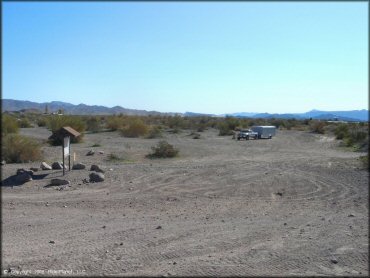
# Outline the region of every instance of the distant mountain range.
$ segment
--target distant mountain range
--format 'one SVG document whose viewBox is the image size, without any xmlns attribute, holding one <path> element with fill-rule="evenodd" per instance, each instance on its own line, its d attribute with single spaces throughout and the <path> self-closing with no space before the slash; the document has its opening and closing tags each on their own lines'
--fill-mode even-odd
<svg viewBox="0 0 370 278">
<path fill-rule="evenodd" d="M 63 110 L 63 114 L 80 115 L 109 115 L 113 114 L 138 115 L 179 115 L 191 117 L 198 116 L 222 117 L 229 116 L 243 118 L 260 118 L 305 119 L 320 119 L 327 120 L 350 121 L 369 121 L 369 111 L 365 109 L 361 110 L 341 111 L 327 111 L 313 110 L 303 113 L 292 113 L 276 114 L 264 113 L 242 112 L 218 115 L 214 114 L 208 114 L 191 112 L 181 113 L 163 113 L 156 111 L 151 111 L 130 109 L 119 106 L 109 107 L 94 105 L 90 105 L 80 104 L 76 105 L 64 102 L 56 101 L 41 103 L 27 101 L 8 99 L 2 99 L 2 111 L 26 111 L 43 113 L 47 106 L 49 113 L 56 112 L 60 109 Z"/>
<path fill-rule="evenodd" d="M 38 111 L 41 113 L 45 112 L 46 106 L 49 113 L 56 112 L 59 110 L 62 110 L 64 114 L 77 115 L 104 115 L 119 114 L 121 113 L 127 115 L 156 115 L 165 114 L 170 115 L 181 114 L 179 113 L 163 113 L 155 111 L 151 111 L 131 109 L 124 108 L 120 106 L 115 106 L 110 108 L 104 106 L 80 104 L 76 105 L 64 102 L 56 101 L 40 103 L 28 101 L 8 99 L 2 99 L 2 112 L 9 111 L 19 111 L 23 110 L 34 111 L 32 112 Z"/>
</svg>

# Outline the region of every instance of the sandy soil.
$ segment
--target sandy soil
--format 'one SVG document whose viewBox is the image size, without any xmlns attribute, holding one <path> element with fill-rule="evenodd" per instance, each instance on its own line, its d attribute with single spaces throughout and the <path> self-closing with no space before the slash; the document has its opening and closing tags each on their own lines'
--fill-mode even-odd
<svg viewBox="0 0 370 278">
<path fill-rule="evenodd" d="M 67 172 L 66 177 L 72 185 L 64 187 L 48 187 L 51 178 L 61 177 L 62 171 L 37 171 L 40 178 L 18 186 L 2 185 L 2 272 L 8 271 L 48 275 L 117 275 L 184 276 L 197 275 L 206 276 L 327 275 L 368 276 L 368 216 L 369 211 L 368 172 L 359 168 L 358 154 L 338 148 L 337 141 L 317 135 L 298 131 L 278 131 L 277 136 L 270 140 L 235 141 L 228 137 L 218 137 L 216 129 L 201 133 L 201 139 L 195 140 L 185 132 L 165 135 L 167 141 L 180 149 L 180 157 L 173 159 L 150 160 L 144 157 L 160 139 L 131 139 L 121 137 L 115 132 L 85 135 L 84 143 L 72 145 L 72 152 L 76 152 L 77 161 L 87 164 L 88 169 Z M 85 184 L 82 180 L 89 177 L 89 167 L 93 164 L 101 165 L 106 170 L 104 183 Z M 39 163 L 2 165 L 2 179 L 6 180 L 20 168 L 38 167 Z M 44 146 L 44 151 L 49 163 L 61 160 L 61 147 Z M 22 133 L 44 141 L 50 134 L 45 128 L 22 129 Z M 107 161 L 110 152 L 123 157 L 124 161 Z M 85 156 L 90 149 L 96 150 L 95 156 Z M 93 143 L 102 145 L 92 148 Z"/>
</svg>

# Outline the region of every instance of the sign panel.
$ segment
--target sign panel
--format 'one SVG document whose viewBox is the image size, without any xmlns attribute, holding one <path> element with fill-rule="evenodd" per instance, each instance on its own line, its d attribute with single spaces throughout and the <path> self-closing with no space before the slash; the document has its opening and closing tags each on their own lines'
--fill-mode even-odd
<svg viewBox="0 0 370 278">
<path fill-rule="evenodd" d="M 69 156 L 69 152 L 70 146 L 69 147 L 70 141 L 70 137 L 64 137 L 64 154 L 65 158 L 67 156 Z"/>
</svg>

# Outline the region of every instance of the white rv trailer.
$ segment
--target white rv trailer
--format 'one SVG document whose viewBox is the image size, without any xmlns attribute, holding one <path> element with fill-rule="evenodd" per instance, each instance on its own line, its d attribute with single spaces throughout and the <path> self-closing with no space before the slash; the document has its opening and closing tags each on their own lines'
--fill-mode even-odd
<svg viewBox="0 0 370 278">
<path fill-rule="evenodd" d="M 256 132 L 258 133 L 258 137 L 259 139 L 264 138 L 269 138 L 269 139 L 273 138 L 271 137 L 276 135 L 276 127 L 274 126 L 255 126 L 251 127 L 252 131 Z"/>
</svg>

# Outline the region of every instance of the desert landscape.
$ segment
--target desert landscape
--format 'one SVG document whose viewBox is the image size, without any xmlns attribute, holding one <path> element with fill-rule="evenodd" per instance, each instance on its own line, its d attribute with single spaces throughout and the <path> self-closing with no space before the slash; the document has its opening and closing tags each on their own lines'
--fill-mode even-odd
<svg viewBox="0 0 370 278">
<path fill-rule="evenodd" d="M 82 143 L 71 144 L 71 152 L 76 154 L 76 161 L 86 165 L 86 169 L 66 171 L 64 178 L 61 170 L 39 170 L 34 173 L 33 180 L 20 185 L 9 182 L 19 168 L 40 167 L 40 162 L 2 165 L 2 273 L 18 275 L 100 276 L 105 275 L 128 276 L 279 276 L 320 275 L 369 276 L 368 216 L 369 212 L 368 172 L 360 166 L 359 156 L 364 154 L 344 150 L 333 137 L 296 130 L 279 130 L 271 140 L 233 140 L 231 136 L 219 136 L 216 129 L 210 128 L 201 133 L 200 139 L 193 139 L 186 130 L 176 134 L 165 133 L 163 138 L 179 150 L 179 156 L 169 159 L 150 159 L 145 157 L 160 139 L 124 138 L 117 131 L 86 134 Z M 21 128 L 20 134 L 43 141 L 52 134 L 46 127 Z M 49 164 L 62 159 L 62 147 L 43 145 L 45 161 Z M 104 171 L 105 181 L 88 183 L 90 165 L 99 165 Z M 49 186 L 53 178 L 62 178 L 71 181 L 69 185 Z M 94 149 L 94 155 L 85 155 Z"/>
</svg>

